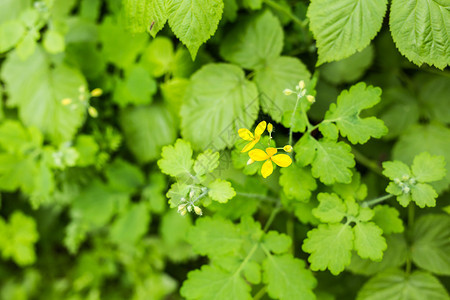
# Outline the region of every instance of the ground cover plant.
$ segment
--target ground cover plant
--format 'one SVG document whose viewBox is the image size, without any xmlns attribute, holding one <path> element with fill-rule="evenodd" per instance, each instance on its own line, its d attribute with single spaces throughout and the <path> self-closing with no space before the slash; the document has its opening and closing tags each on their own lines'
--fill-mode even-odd
<svg viewBox="0 0 450 300">
<path fill-rule="evenodd" d="M 446 0 L 299 0 L 1 0 L 0 11 L 0 299 L 219 299 L 320 299 L 399 300 L 416 299 L 449 300 L 450 250 L 450 2 Z"/>
</svg>

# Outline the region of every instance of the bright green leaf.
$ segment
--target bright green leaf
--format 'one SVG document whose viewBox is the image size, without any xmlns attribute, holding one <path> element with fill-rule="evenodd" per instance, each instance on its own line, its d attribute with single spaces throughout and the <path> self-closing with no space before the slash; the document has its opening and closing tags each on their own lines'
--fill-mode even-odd
<svg viewBox="0 0 450 300">
<path fill-rule="evenodd" d="M 292 241 L 290 237 L 284 234 L 281 234 L 276 231 L 269 231 L 264 237 L 262 241 L 262 243 L 267 249 L 276 254 L 281 254 L 287 252 L 292 243 Z"/>
<path fill-rule="evenodd" d="M 368 258 L 375 261 L 381 261 L 383 256 L 383 252 L 387 247 L 386 241 L 382 235 L 383 231 L 373 222 L 369 222 L 365 223 L 361 222 L 356 224 L 353 229 L 355 237 L 354 240 L 354 247 L 358 254 L 362 258 Z"/>
<path fill-rule="evenodd" d="M 154 38 L 158 32 L 163 28 L 167 20 L 167 16 L 166 3 L 168 1 L 162 0 L 125 0 L 124 3 L 125 12 L 126 16 L 127 26 L 132 32 L 142 32 L 149 31 Z"/>
<path fill-rule="evenodd" d="M 316 181 L 308 170 L 300 167 L 296 164 L 293 164 L 287 168 L 281 168 L 281 175 L 279 181 L 280 184 L 283 188 L 283 190 L 287 197 L 295 199 L 299 201 L 308 201 L 311 196 L 311 192 L 315 190 L 317 187 Z"/>
<path fill-rule="evenodd" d="M 379 205 L 374 207 L 375 214 L 372 220 L 376 225 L 382 229 L 384 234 L 388 235 L 392 233 L 400 233 L 404 231 L 403 221 L 399 217 L 399 212 L 396 208 L 385 205 Z"/>
<path fill-rule="evenodd" d="M 175 146 L 170 145 L 162 148 L 161 158 L 158 162 L 158 165 L 162 172 L 168 175 L 175 177 L 181 174 L 190 174 L 194 162 L 192 158 L 193 151 L 189 143 L 179 138 L 174 145 Z"/>
<path fill-rule="evenodd" d="M 225 203 L 236 195 L 236 193 L 232 186 L 230 182 L 224 180 L 218 179 L 216 179 L 216 180 L 209 184 L 208 187 L 209 189 L 208 194 L 212 199 L 221 203 Z"/>
<path fill-rule="evenodd" d="M 445 166 L 446 162 L 443 156 L 431 156 L 428 152 L 423 152 L 415 157 L 411 169 L 415 179 L 420 182 L 431 182 L 441 180 L 445 175 L 446 171 Z"/>
<path fill-rule="evenodd" d="M 320 193 L 316 196 L 319 202 L 319 206 L 312 210 L 313 215 L 317 218 L 323 222 L 330 223 L 337 223 L 341 221 L 345 217 L 347 208 L 343 201 L 335 194 Z"/>
<path fill-rule="evenodd" d="M 196 176 L 201 176 L 211 172 L 215 170 L 219 165 L 219 158 L 220 156 L 218 152 L 214 152 L 209 149 L 204 152 L 198 155 L 194 165 L 194 170 L 196 174 Z"/>
</svg>

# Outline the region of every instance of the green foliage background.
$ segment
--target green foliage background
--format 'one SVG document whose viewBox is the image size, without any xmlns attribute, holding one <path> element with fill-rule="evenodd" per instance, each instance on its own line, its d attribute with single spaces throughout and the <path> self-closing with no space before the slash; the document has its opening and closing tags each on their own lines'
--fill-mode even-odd
<svg viewBox="0 0 450 300">
<path fill-rule="evenodd" d="M 0 0 L 0 299 L 374 299 L 449 299 L 450 251 L 450 36 L 450 3 L 446 0 L 314 0 L 310 1 L 238 0 Z M 264 135 L 257 147 L 293 145 L 293 165 L 276 169 L 268 179 L 261 178 L 259 161 L 247 166 L 248 155 L 240 152 L 245 143 L 236 135 L 239 128 L 252 130 L 262 120 L 274 124 L 273 140 Z M 284 89 L 292 89 L 293 95 L 283 95 Z M 303 79 L 306 88 L 296 88 Z"/>
</svg>

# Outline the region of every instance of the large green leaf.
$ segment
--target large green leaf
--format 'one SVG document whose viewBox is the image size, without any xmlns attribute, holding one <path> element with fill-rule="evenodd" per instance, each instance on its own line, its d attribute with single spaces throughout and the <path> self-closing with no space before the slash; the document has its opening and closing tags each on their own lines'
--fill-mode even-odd
<svg viewBox="0 0 450 300">
<path fill-rule="evenodd" d="M 133 107 L 123 110 L 120 115 L 120 123 L 124 133 L 126 143 L 132 152 L 140 162 L 144 163 L 158 158 L 159 157 L 162 146 L 172 143 L 176 137 L 176 129 L 174 125 L 174 121 L 172 116 L 164 106 L 157 106 Z"/>
<path fill-rule="evenodd" d="M 255 72 L 255 82 L 258 86 L 258 90 L 262 93 L 260 101 L 262 110 L 271 116 L 273 120 L 280 122 L 284 113 L 295 110 L 294 108 L 296 101 L 296 97 L 292 96 L 286 96 L 282 91 L 286 89 L 293 89 L 298 83 L 301 80 L 308 82 L 311 75 L 304 64 L 298 59 L 293 57 L 281 56 L 266 61 L 264 65 Z"/>
<path fill-rule="evenodd" d="M 125 0 L 124 3 L 125 12 L 127 19 L 127 26 L 134 32 L 140 32 L 149 31 L 152 36 L 155 37 L 157 33 L 163 28 L 167 20 L 166 0 Z"/>
<path fill-rule="evenodd" d="M 319 65 L 325 62 L 330 62 L 334 60 L 339 60 L 348 57 L 352 54 L 365 48 L 380 30 L 387 6 L 387 0 L 371 1 L 373 0 L 342 0 L 338 1 L 332 0 L 312 0 L 308 10 L 308 16 L 310 20 L 310 27 L 317 41 L 319 57 L 317 64 Z"/>
<path fill-rule="evenodd" d="M 1 74 L 7 86 L 7 90 L 9 95 L 8 105 L 19 108 L 19 116 L 25 125 L 38 127 L 42 132 L 46 134 L 56 143 L 72 140 L 74 134 L 84 121 L 85 109 L 84 104 L 78 101 L 80 95 L 79 91 L 80 87 L 86 87 L 86 83 L 83 77 L 78 71 L 63 64 L 53 67 L 44 52 L 39 47 L 30 58 L 23 62 L 14 52 L 9 56 L 5 63 Z M 65 106 L 60 101 L 65 98 L 70 98 L 75 105 Z"/>
<path fill-rule="evenodd" d="M 199 47 L 209 39 L 215 32 L 222 15 L 224 5 L 222 0 L 169 0 L 167 3 L 167 9 L 169 24 L 172 30 L 182 43 L 186 45 L 194 61 L 195 60 Z"/>
<path fill-rule="evenodd" d="M 400 52 L 404 55 L 411 61 L 420 66 L 424 63 L 435 66 L 440 69 L 443 69 L 450 64 L 450 3 L 445 0 L 393 0 L 390 15 L 390 28 L 394 40 Z"/>
<path fill-rule="evenodd" d="M 227 146 L 232 146 L 237 137 L 237 133 L 238 129 L 243 127 L 250 128 L 256 119 L 259 108 L 258 102 L 258 94 L 255 84 L 246 80 L 244 72 L 237 66 L 226 64 L 209 64 L 201 69 L 192 76 L 191 81 L 191 85 L 187 92 L 184 103 L 181 110 L 182 124 L 181 128 L 183 137 L 191 142 L 195 149 L 213 148 L 213 150 L 217 150 L 222 149 Z"/>
<path fill-rule="evenodd" d="M 392 270 L 379 274 L 367 281 L 358 294 L 357 300 L 401 300 L 422 299 L 445 300 L 449 300 L 449 295 L 438 279 L 428 273 L 420 271 L 416 271 L 411 274 L 407 274 L 399 270 Z"/>
<path fill-rule="evenodd" d="M 278 19 L 268 10 L 263 13 L 246 19 L 236 25 L 234 29 L 229 32 L 227 36 L 223 39 L 220 50 L 221 54 L 226 60 L 248 69 L 254 69 L 264 67 L 267 62 L 276 59 L 281 53 L 283 45 L 283 32 L 282 27 Z M 287 87 L 283 87 L 279 92 L 281 93 Z M 297 81 L 301 79 L 298 77 Z"/>
</svg>

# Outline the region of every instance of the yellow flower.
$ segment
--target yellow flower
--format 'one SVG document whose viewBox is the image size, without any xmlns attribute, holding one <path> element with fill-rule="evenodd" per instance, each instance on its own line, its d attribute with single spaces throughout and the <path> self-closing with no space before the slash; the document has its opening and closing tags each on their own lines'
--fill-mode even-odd
<svg viewBox="0 0 450 300">
<path fill-rule="evenodd" d="M 240 151 L 242 152 L 246 152 L 253 148 L 255 144 L 259 141 L 261 136 L 265 130 L 266 128 L 266 122 L 262 120 L 257 126 L 253 135 L 248 129 L 242 128 L 238 130 L 238 133 L 241 138 L 247 141 L 251 141 Z"/>
<path fill-rule="evenodd" d="M 293 148 L 291 145 L 285 145 L 283 148 L 283 150 L 289 153 L 292 152 Z"/>
<path fill-rule="evenodd" d="M 277 153 L 277 149 L 272 147 L 268 147 L 265 151 L 258 149 L 251 150 L 249 153 L 250 159 L 257 161 L 265 161 L 261 169 L 261 173 L 264 178 L 266 178 L 273 173 L 273 166 L 272 162 L 273 162 L 280 167 L 288 167 L 292 163 L 292 159 L 288 155 L 284 154 L 280 154 L 274 155 Z"/>
</svg>

